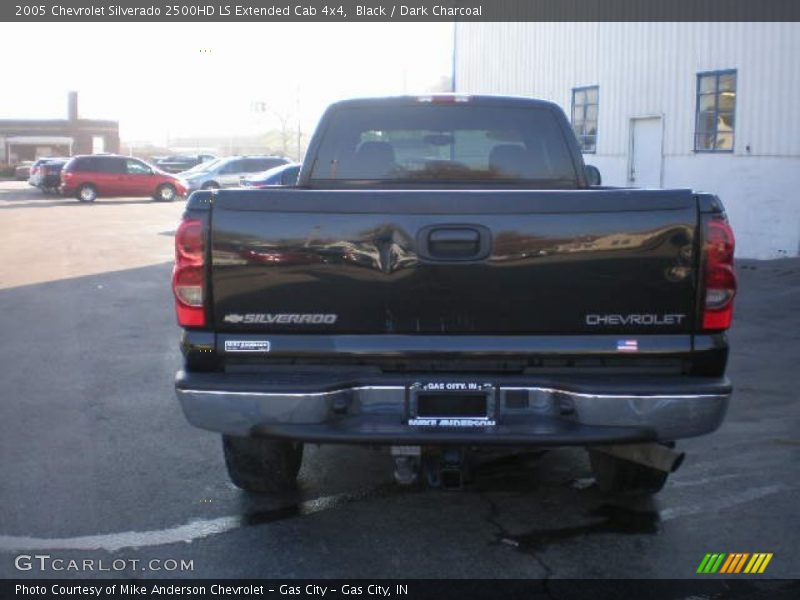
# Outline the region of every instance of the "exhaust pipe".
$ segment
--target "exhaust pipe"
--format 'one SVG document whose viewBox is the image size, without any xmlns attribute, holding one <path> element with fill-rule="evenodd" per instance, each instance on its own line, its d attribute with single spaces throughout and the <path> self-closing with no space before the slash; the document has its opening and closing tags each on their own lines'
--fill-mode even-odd
<svg viewBox="0 0 800 600">
<path fill-rule="evenodd" d="M 668 473 L 675 472 L 681 465 L 685 457 L 685 453 L 676 451 L 673 449 L 658 443 L 646 443 L 642 444 L 634 444 L 594 446 L 589 449 L 600 452 L 625 460 Z"/>
<path fill-rule="evenodd" d="M 415 484 L 419 477 L 421 448 L 417 446 L 392 446 L 390 452 L 394 461 L 394 479 L 398 484 L 407 486 Z"/>
<path fill-rule="evenodd" d="M 394 479 L 398 484 L 406 486 L 412 485 L 418 480 L 419 466 L 419 460 L 413 457 L 407 456 L 397 456 L 393 458 L 395 463 L 394 474 Z"/>
</svg>

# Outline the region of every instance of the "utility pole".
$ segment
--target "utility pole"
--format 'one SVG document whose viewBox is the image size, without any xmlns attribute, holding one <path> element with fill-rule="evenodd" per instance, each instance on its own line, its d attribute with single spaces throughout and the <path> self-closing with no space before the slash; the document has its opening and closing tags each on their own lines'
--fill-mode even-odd
<svg viewBox="0 0 800 600">
<path fill-rule="evenodd" d="M 301 152 L 301 140 L 302 134 L 301 130 L 300 101 L 300 84 L 298 83 L 296 90 L 296 104 L 297 126 L 297 141 L 296 154 L 298 162 L 302 159 Z"/>
</svg>

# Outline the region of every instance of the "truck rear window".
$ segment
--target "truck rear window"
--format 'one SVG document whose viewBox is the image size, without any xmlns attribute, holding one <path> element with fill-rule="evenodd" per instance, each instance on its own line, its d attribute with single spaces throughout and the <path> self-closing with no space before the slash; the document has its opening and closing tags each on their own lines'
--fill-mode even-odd
<svg viewBox="0 0 800 600">
<path fill-rule="evenodd" d="M 453 182 L 490 181 L 501 183 L 524 183 L 553 188 L 574 188 L 578 186 L 577 176 L 566 139 L 554 115 L 547 109 L 485 106 L 421 104 L 417 106 L 386 106 L 341 108 L 330 115 L 310 176 L 311 182 L 338 180 L 373 182 L 405 182 L 418 183 L 448 181 Z"/>
</svg>

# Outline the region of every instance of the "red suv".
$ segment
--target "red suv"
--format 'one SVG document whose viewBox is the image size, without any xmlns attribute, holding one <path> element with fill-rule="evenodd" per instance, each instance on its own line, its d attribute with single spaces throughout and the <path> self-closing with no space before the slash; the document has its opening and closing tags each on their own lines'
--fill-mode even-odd
<svg viewBox="0 0 800 600">
<path fill-rule="evenodd" d="M 185 183 L 176 177 L 166 173 L 153 166 L 135 158 L 113 155 L 82 155 L 73 157 L 64 167 L 61 176 L 60 192 L 64 195 L 74 195 L 80 202 L 94 202 L 98 196 L 149 196 L 158 201 L 172 201 L 178 196 L 185 196 L 187 192 Z"/>
</svg>

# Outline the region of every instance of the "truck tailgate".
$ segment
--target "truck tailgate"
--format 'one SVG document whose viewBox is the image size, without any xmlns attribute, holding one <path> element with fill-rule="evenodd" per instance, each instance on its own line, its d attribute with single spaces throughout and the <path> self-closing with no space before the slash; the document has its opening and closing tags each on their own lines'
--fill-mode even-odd
<svg viewBox="0 0 800 600">
<path fill-rule="evenodd" d="M 214 329 L 221 332 L 278 332 L 386 334 L 492 334 L 685 333 L 694 328 L 697 287 L 697 202 L 689 190 L 618 190 L 542 191 L 506 190 L 334 190 L 278 189 L 253 191 L 228 189 L 214 195 L 211 222 L 211 274 Z"/>
</svg>

